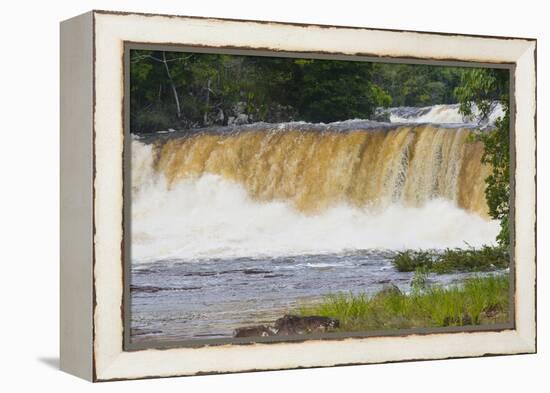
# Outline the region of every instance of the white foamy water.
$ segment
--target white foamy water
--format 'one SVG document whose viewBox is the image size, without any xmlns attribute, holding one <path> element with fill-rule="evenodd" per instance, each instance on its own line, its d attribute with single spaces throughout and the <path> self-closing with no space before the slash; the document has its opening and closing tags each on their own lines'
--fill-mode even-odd
<svg viewBox="0 0 550 393">
<path fill-rule="evenodd" d="M 466 117 L 459 112 L 459 104 L 445 104 L 443 105 L 435 105 L 427 107 L 416 108 L 412 107 L 403 107 L 387 108 L 386 110 L 389 114 L 390 122 L 395 123 L 427 123 L 450 124 L 471 124 L 475 122 L 479 112 L 475 106 L 473 108 L 473 117 Z M 493 107 L 487 119 L 482 123 L 490 125 L 494 125 L 496 120 L 504 115 L 504 111 L 502 105 L 498 103 L 494 103 Z"/>
<path fill-rule="evenodd" d="M 172 258 L 193 261 L 203 259 L 333 253 L 356 249 L 376 249 L 439 248 L 465 246 L 465 242 L 473 246 L 494 243 L 500 225 L 494 221 L 488 221 L 473 213 L 469 213 L 455 206 L 452 202 L 441 199 L 431 200 L 420 208 L 406 207 L 395 204 L 379 211 L 371 211 L 343 205 L 331 207 L 319 214 L 307 215 L 298 212 L 284 201 L 259 202 L 252 200 L 241 185 L 225 180 L 219 176 L 207 174 L 195 179 L 188 179 L 178 182 L 169 191 L 162 176 L 155 178 L 134 176 L 132 210 L 132 262 L 139 263 Z M 135 154 L 146 153 L 138 150 Z"/>
</svg>

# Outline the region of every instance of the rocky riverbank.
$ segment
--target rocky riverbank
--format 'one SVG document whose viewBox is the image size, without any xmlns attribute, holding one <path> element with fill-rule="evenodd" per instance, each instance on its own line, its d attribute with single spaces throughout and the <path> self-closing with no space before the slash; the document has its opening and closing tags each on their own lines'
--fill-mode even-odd
<svg viewBox="0 0 550 393">
<path fill-rule="evenodd" d="M 339 320 L 332 318 L 321 316 L 301 316 L 288 314 L 278 319 L 271 325 L 261 325 L 239 328 L 234 331 L 234 338 L 253 337 L 286 336 L 299 335 L 317 333 L 322 333 L 339 328 L 340 324 Z"/>
</svg>

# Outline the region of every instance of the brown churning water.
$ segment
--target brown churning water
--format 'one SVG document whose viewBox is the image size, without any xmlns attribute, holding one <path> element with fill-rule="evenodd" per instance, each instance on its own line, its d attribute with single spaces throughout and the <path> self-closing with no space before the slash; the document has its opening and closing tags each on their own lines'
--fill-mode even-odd
<svg viewBox="0 0 550 393">
<path fill-rule="evenodd" d="M 358 207 L 371 207 L 375 209 L 395 202 L 412 207 L 420 207 L 431 199 L 442 198 L 455 202 L 457 206 L 488 218 L 485 196 L 485 180 L 491 169 L 481 163 L 483 145 L 469 137 L 473 131 L 469 128 L 450 128 L 434 125 L 419 124 L 384 128 L 360 129 L 343 131 L 325 130 L 302 130 L 289 128 L 282 130 L 249 129 L 236 133 L 212 133 L 184 134 L 154 142 L 156 172 L 164 174 L 170 188 L 184 179 L 192 179 L 210 173 L 241 184 L 253 200 L 262 201 L 285 200 L 300 212 L 310 215 L 318 213 L 332 206 L 343 203 Z"/>
</svg>

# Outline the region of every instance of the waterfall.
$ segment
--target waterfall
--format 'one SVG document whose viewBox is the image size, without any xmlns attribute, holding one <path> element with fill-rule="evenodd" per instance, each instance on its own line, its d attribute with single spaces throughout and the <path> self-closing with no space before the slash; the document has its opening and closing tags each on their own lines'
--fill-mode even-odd
<svg viewBox="0 0 550 393">
<path fill-rule="evenodd" d="M 499 224 L 488 219 L 484 180 L 491 170 L 480 162 L 484 147 L 470 138 L 472 128 L 446 127 L 426 124 L 392 125 L 370 122 L 366 125 L 358 121 L 327 125 L 296 123 L 281 125 L 252 125 L 231 130 L 178 133 L 132 140 L 132 253 L 136 260 L 149 260 L 154 257 L 195 259 L 244 255 L 281 255 L 295 253 L 336 252 L 348 249 L 421 247 L 438 248 L 493 243 Z"/>
<path fill-rule="evenodd" d="M 373 208 L 399 202 L 406 206 L 418 207 L 435 198 L 444 198 L 465 209 L 485 216 L 487 211 L 484 193 L 484 180 L 490 171 L 480 163 L 482 148 L 480 143 L 466 142 L 471 130 L 442 128 L 430 126 L 407 126 L 386 130 L 369 129 L 342 132 L 334 131 L 272 130 L 246 131 L 232 134 L 210 133 L 184 136 L 148 146 L 151 151 L 147 157 L 151 161 L 155 149 L 156 160 L 154 170 L 163 174 L 170 188 L 183 179 L 197 178 L 205 174 L 214 174 L 243 186 L 252 199 L 258 201 L 285 200 L 302 213 L 316 213 L 343 202 L 357 207 L 369 206 Z M 136 176 L 143 176 L 143 171 L 152 170 L 153 162 L 136 162 Z"/>
</svg>

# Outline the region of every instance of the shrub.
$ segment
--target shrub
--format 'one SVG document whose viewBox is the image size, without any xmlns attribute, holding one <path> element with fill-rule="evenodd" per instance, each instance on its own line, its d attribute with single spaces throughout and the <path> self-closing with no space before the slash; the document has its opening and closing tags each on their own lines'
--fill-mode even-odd
<svg viewBox="0 0 550 393">
<path fill-rule="evenodd" d="M 424 267 L 420 267 L 415 270 L 415 274 L 412 280 L 411 281 L 411 287 L 414 293 L 418 293 L 421 292 L 427 288 L 428 282 L 428 269 Z"/>
<path fill-rule="evenodd" d="M 424 269 L 428 272 L 432 272 L 440 274 L 455 272 L 475 272 L 490 271 L 509 267 L 509 252 L 507 247 L 498 246 L 494 247 L 484 246 L 478 249 L 471 247 L 464 249 L 455 248 L 453 249 L 447 249 L 442 252 L 434 252 L 409 250 L 397 253 L 392 260 L 394 267 L 401 272 L 410 272 L 419 269 Z"/>
<path fill-rule="evenodd" d="M 472 248 L 464 249 L 447 249 L 437 258 L 437 262 L 432 266 L 432 270 L 437 273 L 464 272 L 471 272 L 490 271 L 505 268 L 509 266 L 509 253 L 507 248 L 498 246 L 496 247 L 484 246 L 479 249 Z"/>
<path fill-rule="evenodd" d="M 403 272 L 409 272 L 414 271 L 419 268 L 431 269 L 433 265 L 433 255 L 426 251 L 407 250 L 402 252 L 398 252 L 393 259 L 393 264 L 398 271 Z"/>
</svg>

